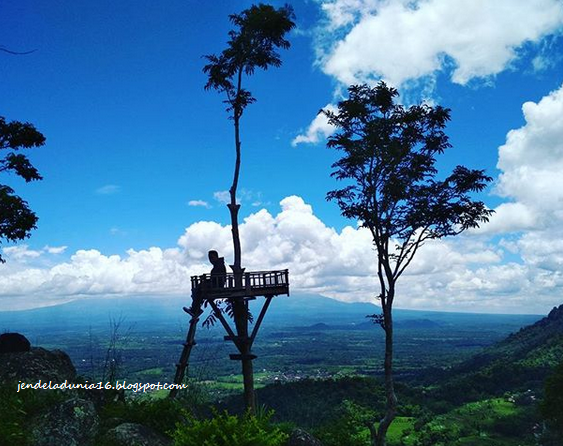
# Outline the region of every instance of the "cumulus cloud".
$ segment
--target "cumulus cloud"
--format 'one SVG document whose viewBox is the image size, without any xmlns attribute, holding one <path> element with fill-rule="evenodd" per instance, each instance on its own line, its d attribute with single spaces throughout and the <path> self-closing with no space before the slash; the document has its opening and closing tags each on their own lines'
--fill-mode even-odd
<svg viewBox="0 0 563 446">
<path fill-rule="evenodd" d="M 47 245 L 43 249 L 39 250 L 34 250 L 29 248 L 28 244 L 21 244 L 19 245 L 11 246 L 3 248 L 3 253 L 8 259 L 13 260 L 17 262 L 25 262 L 29 260 L 36 259 L 40 257 L 45 253 L 52 254 L 60 254 L 64 253 L 68 246 L 52 247 Z"/>
<path fill-rule="evenodd" d="M 418 102 L 422 100 L 432 103 L 438 72 L 446 72 L 454 83 L 464 85 L 474 79 L 489 80 L 512 65 L 523 53 L 523 46 L 532 43 L 537 53 L 530 63 L 534 71 L 544 70 L 552 63 L 554 35 L 563 28 L 563 4 L 557 0 L 539 0 L 535 2 L 520 0 L 337 0 L 324 1 L 318 0 L 327 19 L 317 28 L 316 43 L 317 63 L 326 74 L 338 81 L 335 97 L 343 87 L 364 83 L 373 84 L 381 79 L 400 89 L 406 102 Z M 317 143 L 335 132 L 324 116 L 319 113 L 304 132 L 293 139 L 292 146 L 302 143 Z M 330 104 L 325 107 L 334 110 L 335 106 Z"/>
<path fill-rule="evenodd" d="M 335 127 L 328 122 L 327 116 L 320 112 L 313 120 L 304 133 L 295 137 L 292 142 L 292 146 L 295 146 L 301 143 L 311 143 L 315 144 L 331 135 L 336 131 Z M 336 106 L 329 103 L 322 109 L 333 112 L 338 111 Z"/>
<path fill-rule="evenodd" d="M 28 245 L 22 244 L 23 245 L 12 246 L 3 248 L 3 252 L 5 256 L 11 259 L 18 261 L 25 261 L 25 259 L 31 259 L 39 257 L 41 255 L 41 251 L 29 249 Z"/>
<path fill-rule="evenodd" d="M 144 250 L 128 250 L 125 255 L 108 255 L 95 250 L 79 250 L 62 263 L 58 260 L 34 264 L 26 263 L 21 256 L 8 258 L 8 263 L 0 266 L 0 309 L 32 307 L 96 295 L 156 295 L 189 294 L 189 276 L 208 272 L 207 250 L 216 249 L 230 263 L 232 259 L 231 227 L 210 221 L 200 221 L 189 226 L 179 238 L 177 247 L 166 249 L 155 247 Z M 243 253 L 243 263 L 247 270 L 290 269 L 292 294 L 318 294 L 346 301 L 374 301 L 376 292 L 376 259 L 369 231 L 355 226 L 347 226 L 339 231 L 328 226 L 316 216 L 311 206 L 298 196 L 291 196 L 282 200 L 277 215 L 262 209 L 245 217 L 240 225 Z M 557 272 L 531 257 L 526 259 L 527 264 L 503 264 L 503 250 L 479 237 L 472 236 L 428 243 L 421 250 L 399 283 L 397 306 L 410 308 L 495 311 L 545 311 L 560 298 L 553 292 L 563 281 Z M 46 251 L 39 253 L 41 257 L 53 256 Z"/>
<path fill-rule="evenodd" d="M 495 189 L 496 193 L 510 201 L 498 207 L 490 223 L 475 233 L 480 234 L 505 234 L 510 231 L 516 234 L 510 238 L 501 240 L 499 246 L 522 259 L 522 265 L 512 267 L 513 273 L 518 275 L 518 279 L 511 277 L 522 296 L 524 289 L 536 298 L 548 298 L 544 296 L 553 296 L 554 302 L 560 301 L 563 290 L 563 179 L 563 87 L 543 97 L 538 103 L 526 102 L 522 107 L 525 123 L 522 127 L 508 132 L 505 144 L 500 147 L 497 166 L 501 171 Z M 507 275 L 505 270 L 501 272 L 500 280 Z"/>
<path fill-rule="evenodd" d="M 553 33 L 563 25 L 563 6 L 558 0 L 539 0 L 532 2 L 525 0 L 431 0 L 421 1 L 393 0 L 335 0 L 321 3 L 328 19 L 326 26 L 320 30 L 318 49 L 322 70 L 345 85 L 368 82 L 383 78 L 395 86 L 400 86 L 406 82 L 434 75 L 441 70 L 449 70 L 452 82 L 464 85 L 472 79 L 494 76 L 507 68 L 519 55 L 518 49 L 526 42 L 539 42 L 546 36 Z"/>
<path fill-rule="evenodd" d="M 495 213 L 490 217 L 489 223 L 482 225 L 480 228 L 470 231 L 479 234 L 503 234 L 532 229 L 538 225 L 540 220 L 540 216 L 534 209 L 519 202 L 510 202 L 501 204 L 495 208 Z"/>
<path fill-rule="evenodd" d="M 31 308 L 60 303 L 87 296 L 94 296 L 154 294 L 161 295 L 183 293 L 189 293 L 188 279 L 189 272 L 178 249 L 164 249 L 154 247 L 146 250 L 137 251 L 131 250 L 127 251 L 126 256 L 112 255 L 105 255 L 96 250 L 77 250 L 66 262 L 50 264 L 47 260 L 29 266 L 17 256 L 7 257 L 7 263 L 1 267 L 3 273 L 0 279 L 0 310 L 7 310 Z M 40 254 L 46 256 L 48 252 Z"/>
<path fill-rule="evenodd" d="M 537 237 L 541 232 L 546 237 L 556 239 L 563 224 L 563 156 L 563 86 L 541 99 L 538 103 L 526 102 L 522 107 L 525 123 L 522 127 L 508 132 L 505 144 L 499 147 L 499 156 L 497 166 L 501 171 L 494 192 L 509 201 L 500 205 L 497 209 L 489 224 L 484 226 L 478 233 L 500 233 L 526 231 L 523 240 L 529 237 Z"/>
<path fill-rule="evenodd" d="M 499 157 L 497 167 L 502 170 L 496 190 L 502 196 L 513 199 L 527 206 L 549 214 L 557 212 L 563 200 L 563 137 L 563 86 L 543 98 L 538 103 L 526 102 L 522 108 L 526 123 L 523 127 L 509 132 L 504 145 L 499 148 Z"/>
</svg>

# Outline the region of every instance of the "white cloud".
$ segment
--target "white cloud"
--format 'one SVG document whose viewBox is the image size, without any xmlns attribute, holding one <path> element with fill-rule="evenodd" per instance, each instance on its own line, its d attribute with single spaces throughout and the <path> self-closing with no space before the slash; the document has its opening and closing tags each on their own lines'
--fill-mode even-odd
<svg viewBox="0 0 563 446">
<path fill-rule="evenodd" d="M 393 85 L 400 86 L 406 82 L 432 76 L 442 70 L 451 70 L 451 81 L 463 85 L 475 78 L 486 78 L 495 75 L 508 68 L 512 62 L 518 58 L 518 49 L 526 42 L 537 42 L 563 26 L 563 5 L 558 0 L 537 0 L 533 2 L 526 0 L 435 0 L 418 1 L 395 0 L 334 0 L 321 4 L 329 22 L 319 33 L 318 53 L 323 71 L 345 85 L 368 82 L 383 78 Z M 342 27 L 341 33 L 334 31 Z"/>
<path fill-rule="evenodd" d="M 61 254 L 65 252 L 68 247 L 66 246 L 55 247 L 47 246 L 46 246 L 42 249 L 46 252 L 50 254 Z"/>
<path fill-rule="evenodd" d="M 323 113 L 319 113 L 313 120 L 304 134 L 301 134 L 295 137 L 292 142 L 292 146 L 302 143 L 311 143 L 315 144 L 333 134 L 336 130 L 334 126 L 329 123 L 327 117 Z M 324 108 L 324 110 L 334 112 L 338 111 L 336 106 L 329 103 Z"/>
<path fill-rule="evenodd" d="M 505 144 L 499 148 L 499 158 L 497 167 L 502 170 L 496 190 L 502 196 L 514 199 L 528 206 L 551 214 L 559 209 L 563 201 L 563 136 L 563 86 L 542 99 L 538 103 L 526 102 L 522 108 L 526 123 L 523 127 L 509 132 Z"/>
<path fill-rule="evenodd" d="M 121 188 L 117 185 L 109 184 L 110 185 L 105 185 L 95 190 L 95 193 L 101 195 L 110 195 L 115 194 L 119 192 Z"/>
<path fill-rule="evenodd" d="M 518 280 L 513 279 L 522 296 L 526 288 L 532 297 L 542 300 L 552 295 L 555 304 L 563 294 L 563 111 L 563 86 L 543 98 L 538 103 L 526 102 L 522 107 L 525 123 L 522 127 L 508 132 L 505 144 L 499 148 L 498 168 L 502 170 L 495 189 L 496 193 L 512 201 L 499 205 L 490 223 L 474 233 L 481 234 L 501 234 L 513 231 L 518 233 L 509 239 L 503 239 L 498 245 L 514 255 L 518 255 L 523 261 L 522 265 L 514 268 L 520 275 Z"/>
<path fill-rule="evenodd" d="M 263 192 L 250 190 L 242 188 L 237 191 L 237 203 L 248 203 L 251 207 L 256 207 L 268 204 L 263 202 L 262 193 Z M 215 200 L 222 204 L 226 204 L 230 203 L 230 195 L 229 191 L 225 190 L 223 191 L 216 191 L 213 195 Z"/>
<path fill-rule="evenodd" d="M 27 262 L 27 261 L 40 258 L 44 253 L 53 254 L 55 255 L 64 253 L 68 246 L 53 247 L 46 245 L 40 250 L 36 250 L 30 249 L 27 244 L 20 244 L 18 245 L 10 246 L 2 249 L 4 256 L 11 261 L 22 262 Z"/>
<path fill-rule="evenodd" d="M 208 221 L 191 224 L 180 237 L 176 248 L 166 249 L 154 247 L 144 250 L 130 250 L 123 256 L 104 254 L 96 250 L 78 250 L 65 261 L 37 262 L 33 265 L 26 263 L 25 256 L 8 258 L 8 263 L 0 266 L 0 309 L 32 307 L 96 295 L 156 295 L 189 294 L 189 276 L 208 272 L 207 251 L 215 248 L 230 264 L 232 260 L 232 246 L 230 226 Z M 540 257 L 526 256 L 523 264 L 503 264 L 502 249 L 477 236 L 461 237 L 454 240 L 434 241 L 423 247 L 399 283 L 397 307 L 432 309 L 527 312 L 546 311 L 559 301 L 563 278 L 556 268 L 563 260 L 563 246 L 553 244 L 538 249 L 552 249 L 551 264 L 543 264 Z M 281 210 L 274 215 L 262 209 L 244 218 L 240 226 L 243 254 L 243 265 L 249 270 L 280 269 L 290 268 L 292 294 L 306 293 L 319 294 L 347 301 L 373 301 L 376 291 L 376 262 L 369 231 L 348 225 L 339 232 L 328 226 L 315 215 L 311 206 L 296 195 L 280 201 Z M 519 250 L 523 243 L 535 244 L 533 239 L 517 240 Z M 42 251 L 40 257 L 52 255 L 47 251 Z"/>
<path fill-rule="evenodd" d="M 205 201 L 201 200 L 191 200 L 188 202 L 188 206 L 197 207 L 203 207 L 208 209 L 211 207 L 209 203 Z"/>
<path fill-rule="evenodd" d="M 229 191 L 223 190 L 225 191 L 217 191 L 213 193 L 213 195 L 214 199 L 220 203 L 224 204 L 228 204 L 230 201 L 230 196 Z"/>
<path fill-rule="evenodd" d="M 25 261 L 26 259 L 30 259 L 37 258 L 41 255 L 41 251 L 33 250 L 29 249 L 28 245 L 24 244 L 13 246 L 3 248 L 3 253 L 7 258 L 12 259 L 16 261 Z"/>
<path fill-rule="evenodd" d="M 495 212 L 490 218 L 488 223 L 483 225 L 479 228 L 471 231 L 471 233 L 484 234 L 504 234 L 512 232 L 517 232 L 532 229 L 538 225 L 540 220 L 538 213 L 533 209 L 521 203 L 510 202 L 501 204 L 495 208 Z"/>
<path fill-rule="evenodd" d="M 382 79 L 402 90 L 402 98 L 408 102 L 432 101 L 438 72 L 446 71 L 452 82 L 463 85 L 475 79 L 487 81 L 512 66 L 522 53 L 521 49 L 525 44 L 534 43 L 537 54 L 531 61 L 533 70 L 538 71 L 546 68 L 553 57 L 553 35 L 563 28 L 563 4 L 557 0 L 446 0 L 318 0 L 327 19 L 318 27 L 316 42 L 317 63 L 325 73 L 338 81 L 335 97 L 342 87 L 363 83 L 373 84 Z M 324 115 L 320 114 L 313 119 L 306 131 L 293 139 L 292 146 L 302 143 L 317 143 L 335 132 Z M 325 107 L 335 111 L 334 104 Z"/>
</svg>

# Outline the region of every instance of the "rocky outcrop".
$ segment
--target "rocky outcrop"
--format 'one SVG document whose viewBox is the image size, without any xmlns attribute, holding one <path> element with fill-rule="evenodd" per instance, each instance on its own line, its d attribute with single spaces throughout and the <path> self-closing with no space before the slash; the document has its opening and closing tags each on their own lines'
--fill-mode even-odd
<svg viewBox="0 0 563 446">
<path fill-rule="evenodd" d="M 294 429 L 291 434 L 285 446 L 323 446 L 321 442 L 313 436 L 305 431 L 301 429 Z"/>
<path fill-rule="evenodd" d="M 37 417 L 32 424 L 32 442 L 33 446 L 89 446 L 93 444 L 94 438 L 98 431 L 99 421 L 93 403 L 90 401 L 78 398 L 72 398 L 49 408 L 47 412 Z"/>
<path fill-rule="evenodd" d="M 170 446 L 172 441 L 151 429 L 139 424 L 133 423 L 123 423 L 108 431 L 103 438 L 106 443 L 118 446 Z"/>
<path fill-rule="evenodd" d="M 33 383 L 41 380 L 44 382 L 62 383 L 66 380 L 71 381 L 75 379 L 76 375 L 76 371 L 68 355 L 60 350 L 55 350 L 51 351 L 41 348 L 31 348 L 28 352 L 6 353 L 0 354 L 0 383 L 19 381 L 29 383 Z"/>
<path fill-rule="evenodd" d="M 28 339 L 24 336 L 18 333 L 4 333 L 0 335 L 0 354 L 9 353 L 27 352 L 30 351 L 30 343 Z"/>
</svg>

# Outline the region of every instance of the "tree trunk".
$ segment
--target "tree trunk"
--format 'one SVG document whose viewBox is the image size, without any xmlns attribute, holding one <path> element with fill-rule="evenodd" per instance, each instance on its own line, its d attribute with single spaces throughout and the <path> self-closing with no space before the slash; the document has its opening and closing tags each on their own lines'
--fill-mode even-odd
<svg viewBox="0 0 563 446">
<path fill-rule="evenodd" d="M 256 411 L 256 407 L 254 387 L 253 362 L 251 359 L 242 359 L 242 367 L 244 390 L 244 396 L 245 408 L 250 414 L 255 415 Z M 251 347 L 248 338 L 248 319 L 246 319 L 246 340 L 241 353 L 243 355 L 251 355 Z M 246 307 L 246 313 L 248 310 Z"/>
<path fill-rule="evenodd" d="M 253 365 L 251 359 L 245 359 L 251 352 L 251 348 L 248 336 L 248 302 L 241 300 L 233 300 L 232 303 L 234 320 L 240 345 L 239 351 L 243 355 L 242 364 L 242 369 L 244 389 L 244 400 L 246 409 L 253 414 L 255 413 L 254 378 L 253 377 Z M 235 171 L 232 185 L 230 189 L 230 202 L 228 206 L 231 218 L 232 234 L 234 253 L 234 264 L 231 266 L 235 277 L 235 286 L 242 288 L 243 271 L 241 264 L 241 247 L 238 220 L 238 213 L 240 206 L 236 201 L 236 194 L 240 172 L 241 156 L 240 127 L 240 112 L 235 108 L 234 113 L 235 141 L 236 153 Z"/>
<path fill-rule="evenodd" d="M 385 446 L 387 432 L 396 415 L 397 401 L 394 389 L 393 368 L 393 331 L 392 308 L 393 294 L 389 293 L 387 297 L 387 301 L 383 309 L 385 337 L 385 350 L 384 369 L 385 383 L 386 405 L 386 411 L 384 417 L 380 421 L 375 438 L 371 437 L 373 446 Z"/>
<path fill-rule="evenodd" d="M 235 274 L 235 280 L 237 279 L 236 275 L 240 275 L 238 279 L 242 282 L 241 255 L 241 249 L 238 220 L 238 213 L 240 206 L 236 201 L 236 195 L 240 173 L 241 155 L 240 128 L 240 117 L 239 112 L 235 109 L 234 114 L 235 140 L 236 155 L 235 168 L 232 186 L 229 191 L 230 195 L 230 202 L 228 206 L 230 212 L 234 253 L 234 260 L 233 271 Z"/>
</svg>

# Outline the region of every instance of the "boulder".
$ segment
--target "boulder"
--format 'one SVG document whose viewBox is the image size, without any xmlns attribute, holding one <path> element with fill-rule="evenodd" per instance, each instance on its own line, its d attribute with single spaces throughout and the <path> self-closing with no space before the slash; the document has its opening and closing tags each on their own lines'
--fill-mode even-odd
<svg viewBox="0 0 563 446">
<path fill-rule="evenodd" d="M 110 430 L 104 435 L 103 440 L 109 444 L 117 446 L 169 446 L 172 444 L 172 440 L 145 426 L 134 423 L 123 423 Z"/>
<path fill-rule="evenodd" d="M 28 339 L 24 336 L 18 333 L 4 333 L 0 335 L 0 354 L 9 353 L 27 352 L 30 351 L 30 343 Z"/>
<path fill-rule="evenodd" d="M 48 408 L 44 414 L 38 416 L 31 425 L 33 426 L 31 430 L 32 446 L 89 446 L 93 444 L 96 435 L 98 431 L 99 421 L 93 403 L 90 401 L 79 398 L 72 398 L 54 406 Z"/>
<path fill-rule="evenodd" d="M 285 446 L 323 446 L 321 442 L 316 438 L 302 429 L 294 429 L 291 434 Z"/>
<path fill-rule="evenodd" d="M 8 382 L 16 382 L 20 381 L 32 384 L 40 380 L 43 382 L 61 383 L 66 380 L 71 381 L 75 379 L 76 375 L 76 371 L 69 357 L 65 352 L 58 350 L 51 351 L 41 348 L 31 348 L 31 350 L 26 352 L 8 353 L 0 354 L 0 384 Z"/>
</svg>

